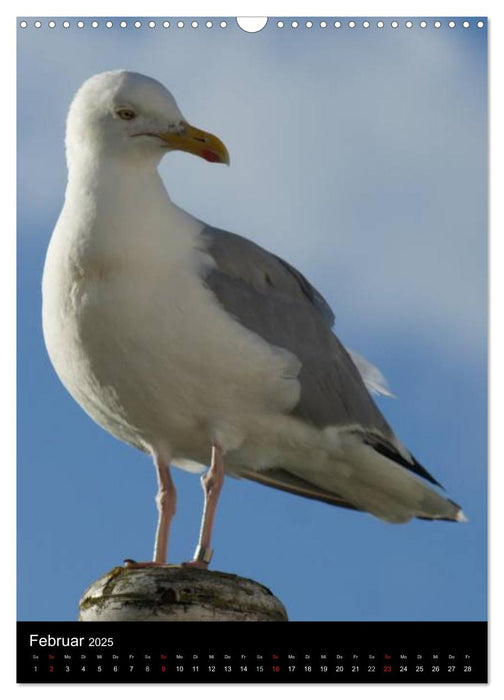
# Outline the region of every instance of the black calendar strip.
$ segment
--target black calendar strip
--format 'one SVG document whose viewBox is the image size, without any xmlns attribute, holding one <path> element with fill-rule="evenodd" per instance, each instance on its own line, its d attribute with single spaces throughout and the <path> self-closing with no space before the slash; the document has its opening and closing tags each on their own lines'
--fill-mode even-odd
<svg viewBox="0 0 504 700">
<path fill-rule="evenodd" d="M 127 623 L 19 622 L 18 627 L 18 682 L 22 683 L 203 682 L 262 682 L 453 683 L 487 683 L 487 622 L 297 622 L 279 623 L 143 622 Z"/>
</svg>

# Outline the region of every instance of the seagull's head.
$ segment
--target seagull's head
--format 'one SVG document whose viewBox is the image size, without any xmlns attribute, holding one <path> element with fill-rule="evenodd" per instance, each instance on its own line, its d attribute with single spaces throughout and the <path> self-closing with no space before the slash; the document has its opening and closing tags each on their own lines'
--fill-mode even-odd
<svg viewBox="0 0 504 700">
<path fill-rule="evenodd" d="M 68 117 L 66 142 L 69 161 L 80 153 L 92 158 L 101 155 L 137 163 L 140 159 L 159 161 L 166 151 L 180 150 L 197 155 L 208 161 L 229 164 L 229 154 L 223 143 L 214 135 L 194 127 L 185 120 L 172 95 L 160 82 L 139 73 L 122 70 L 95 74 L 81 86 L 71 105 Z"/>
</svg>

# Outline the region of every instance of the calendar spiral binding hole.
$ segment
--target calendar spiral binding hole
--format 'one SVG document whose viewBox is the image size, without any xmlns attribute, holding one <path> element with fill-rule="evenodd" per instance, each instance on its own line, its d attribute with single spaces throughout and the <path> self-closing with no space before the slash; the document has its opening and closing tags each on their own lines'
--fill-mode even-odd
<svg viewBox="0 0 504 700">
<path fill-rule="evenodd" d="M 486 26 L 485 20 L 443 20 L 414 20 L 410 19 L 401 21 L 393 19 L 381 20 L 365 20 L 344 19 L 336 20 L 299 18 L 274 19 L 273 26 L 278 29 L 335 29 L 383 29 L 387 27 L 396 30 L 402 28 L 412 29 L 414 28 L 425 29 L 429 28 L 440 29 L 446 26 L 451 29 L 460 26 L 465 29 L 473 27 L 481 29 Z M 67 19 L 58 21 L 52 20 L 19 20 L 19 28 L 24 29 L 32 28 L 39 29 L 44 27 L 54 29 L 60 26 L 65 29 L 75 27 L 82 29 L 86 27 L 96 29 L 102 26 L 109 30 L 115 27 L 122 29 L 130 28 L 139 29 L 143 28 L 164 30 L 169 29 L 226 29 L 229 25 L 230 19 L 207 19 L 165 20 L 161 19 L 141 20 L 115 20 L 100 18 L 101 19 L 76 20 L 71 21 Z"/>
</svg>

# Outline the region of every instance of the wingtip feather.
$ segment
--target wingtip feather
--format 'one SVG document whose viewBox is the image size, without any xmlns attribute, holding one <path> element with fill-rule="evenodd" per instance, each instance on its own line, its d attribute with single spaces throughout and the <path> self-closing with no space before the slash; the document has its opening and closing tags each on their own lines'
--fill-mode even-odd
<svg viewBox="0 0 504 700">
<path fill-rule="evenodd" d="M 461 508 L 456 515 L 455 520 L 458 522 L 467 522 L 470 520 L 469 519 L 463 511 Z"/>
</svg>

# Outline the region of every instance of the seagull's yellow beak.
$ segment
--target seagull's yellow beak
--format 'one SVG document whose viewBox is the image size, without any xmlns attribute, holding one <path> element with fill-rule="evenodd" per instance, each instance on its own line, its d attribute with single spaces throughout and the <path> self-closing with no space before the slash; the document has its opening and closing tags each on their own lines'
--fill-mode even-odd
<svg viewBox="0 0 504 700">
<path fill-rule="evenodd" d="M 210 133 L 201 130 L 185 122 L 182 122 L 183 130 L 177 133 L 168 132 L 156 134 L 174 150 L 181 150 L 201 157 L 210 162 L 223 163 L 229 165 L 229 154 L 226 147 L 219 138 Z"/>
</svg>

